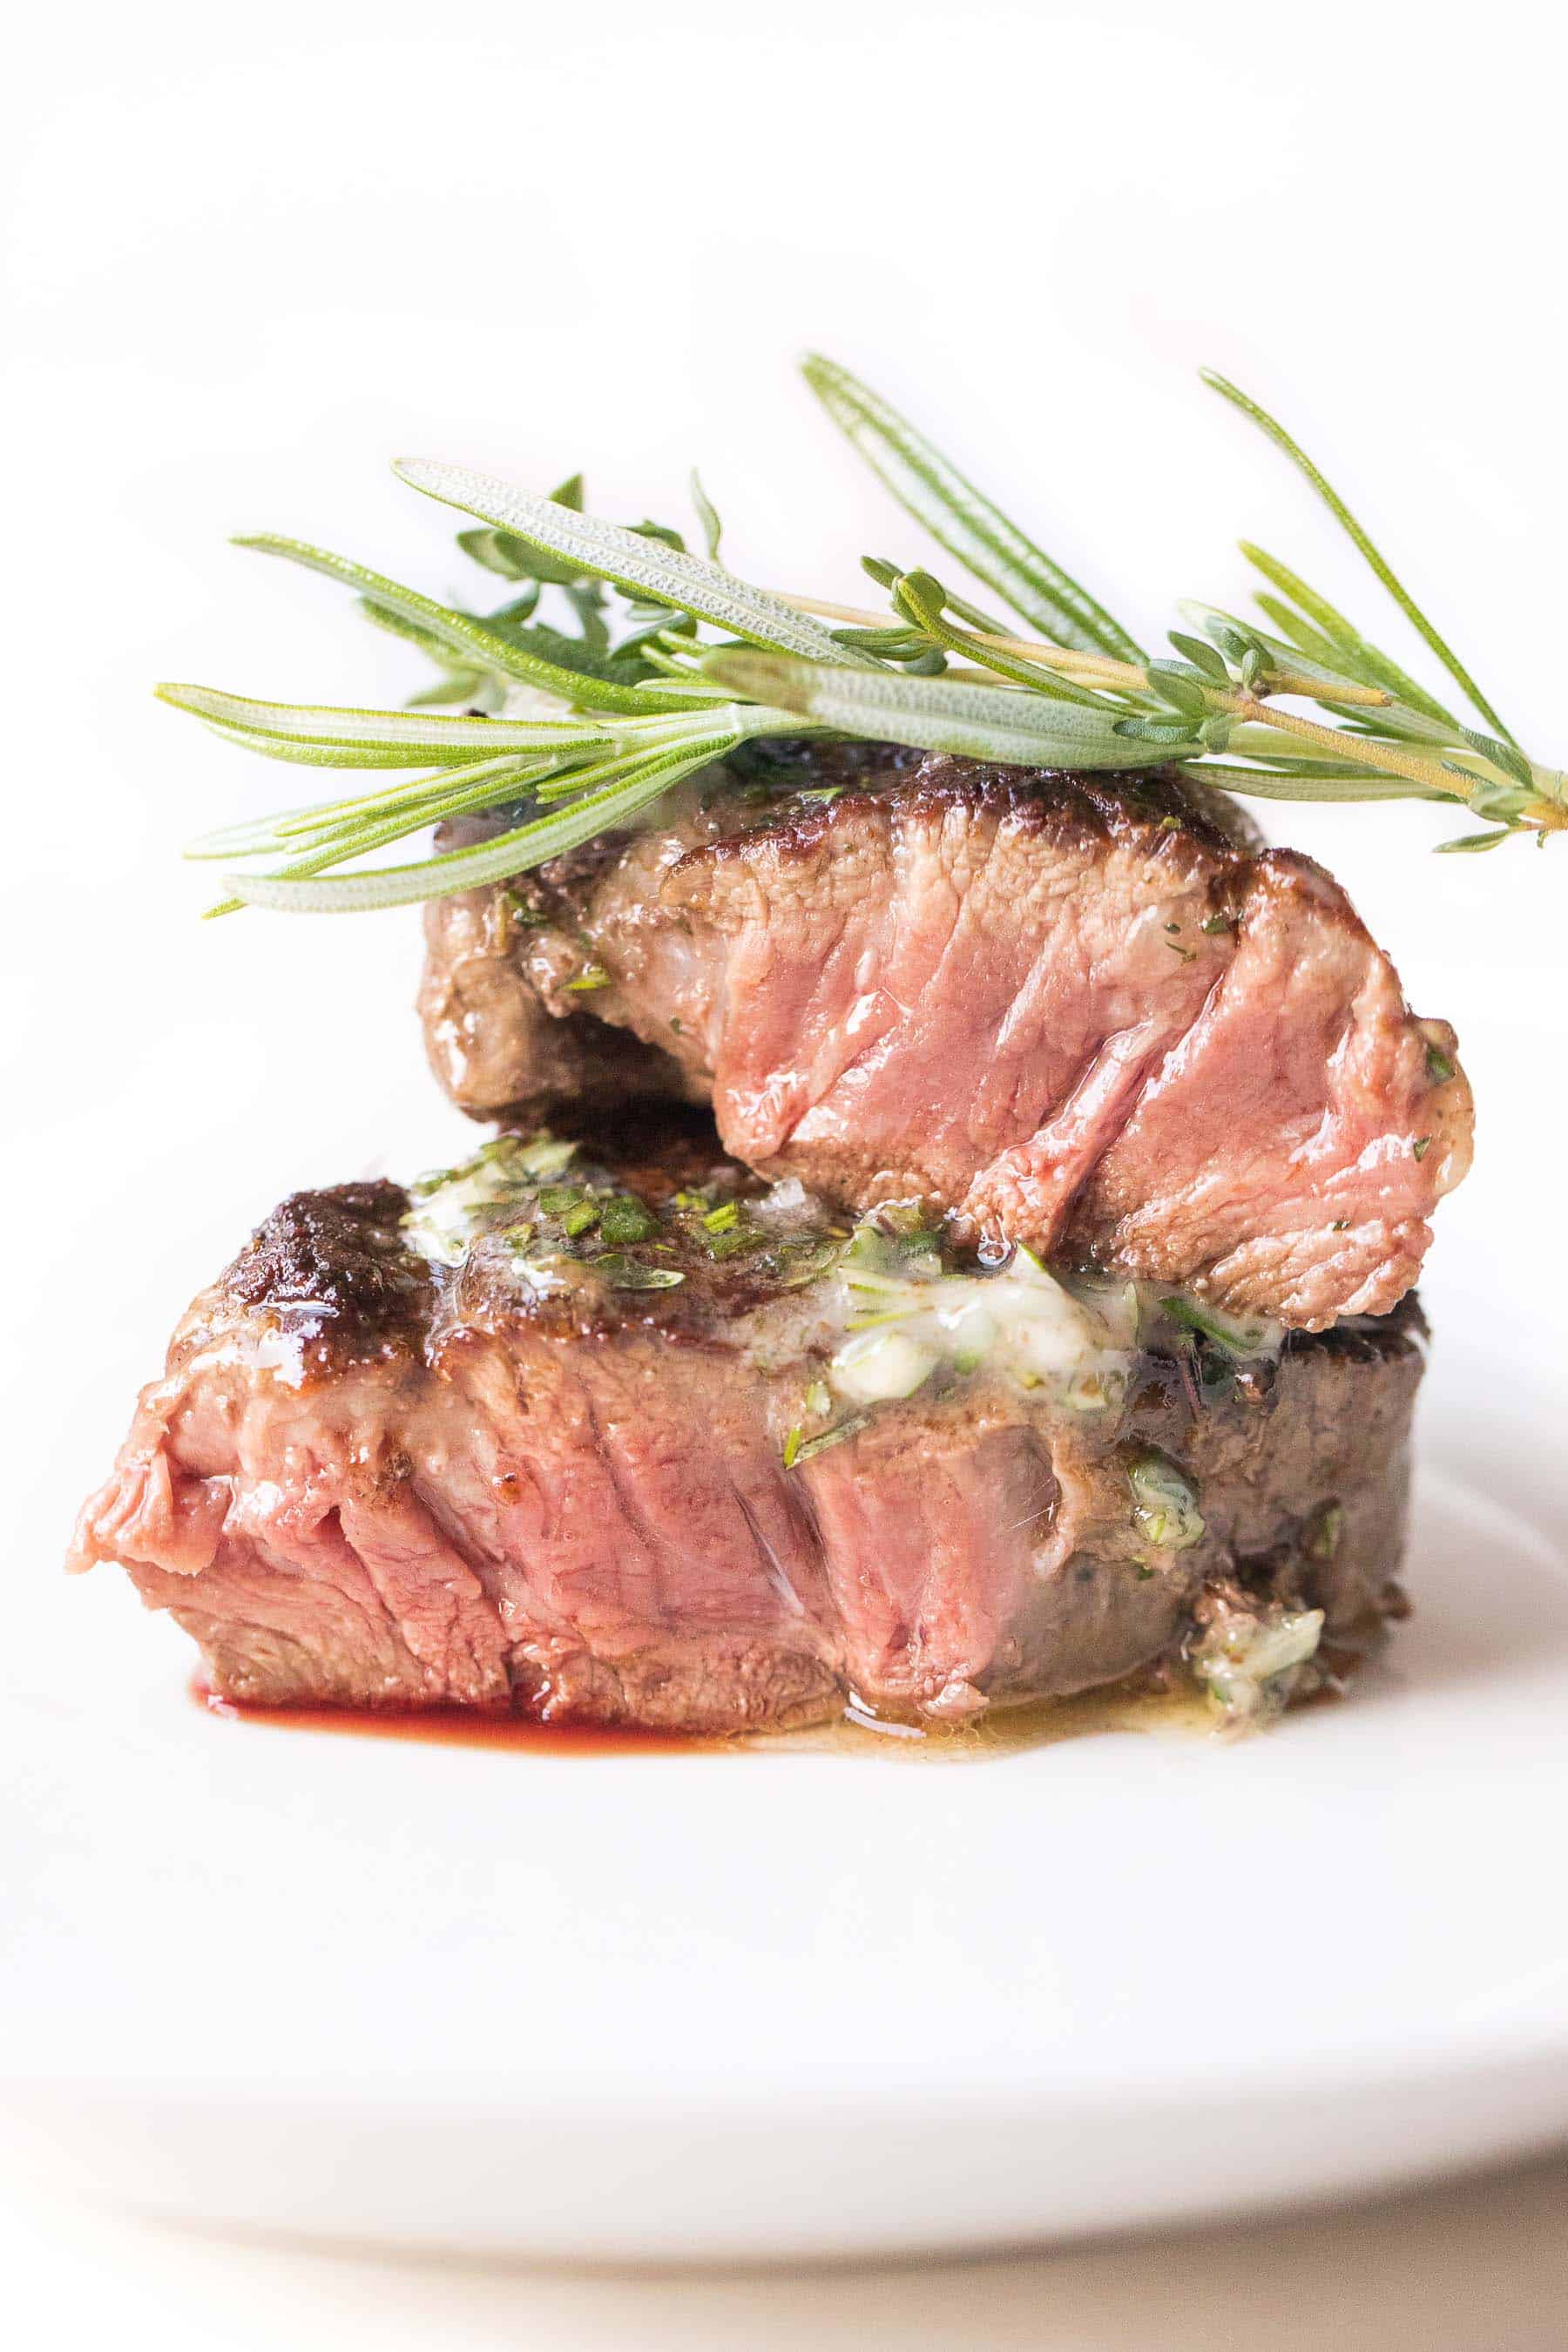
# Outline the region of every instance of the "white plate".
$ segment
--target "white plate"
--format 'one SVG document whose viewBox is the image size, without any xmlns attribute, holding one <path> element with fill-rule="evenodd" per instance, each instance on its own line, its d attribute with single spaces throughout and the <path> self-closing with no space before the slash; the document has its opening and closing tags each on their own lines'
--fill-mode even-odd
<svg viewBox="0 0 1568 2352">
<path fill-rule="evenodd" d="M 1486 1111 L 1482 1164 L 1445 1215 L 1430 1297 L 1437 1337 L 1423 1420 L 1424 1478 L 1409 1579 L 1418 1612 L 1351 1699 L 1238 1746 L 1114 1735 L 964 1766 L 801 1753 L 572 1758 L 405 1745 L 213 1721 L 186 1699 L 189 1646 L 105 1570 L 70 1583 L 55 1572 L 70 1507 L 97 1476 L 181 1301 L 287 1182 L 354 1172 L 373 1147 L 406 1172 L 454 1141 L 388 1015 L 349 1097 L 325 1061 L 300 1060 L 275 1004 L 245 1045 L 250 1094 L 177 1081 L 235 1053 L 230 1012 L 209 1035 L 202 996 L 173 990 L 157 1048 L 168 1076 L 106 1064 L 107 1098 L 54 1115 L 46 1201 L 74 1254 L 11 1246 L 3 1428 L 30 1431 L 6 1471 L 14 1552 L 0 1677 L 0 1769 L 11 1829 L 0 1885 L 0 2151 L 121 2202 L 202 2222 L 597 2259 L 823 2254 L 987 2243 L 1233 2210 L 1455 2168 L 1568 2132 L 1568 1562 L 1563 1541 L 1564 1385 L 1555 1297 L 1516 1244 L 1520 1199 L 1541 1194 L 1543 1066 L 1562 1066 L 1556 1037 L 1467 1028 Z"/>
<path fill-rule="evenodd" d="M 1352 1699 L 1239 1746 L 1118 1734 L 963 1766 L 804 1753 L 578 1758 L 411 1746 L 215 1721 L 184 1697 L 183 1646 L 103 1576 L 52 1597 L 58 1656 L 73 1660 L 73 1692 L 13 1696 L 5 1712 L 5 1784 L 21 1792 L 22 1838 L 6 1876 L 13 2126 L 28 2156 L 95 2192 L 175 2217 L 362 2239 L 603 2258 L 806 2255 L 997 2242 L 1226 2210 L 1403 2177 L 1513 2150 L 1568 2126 L 1568 1895 L 1562 1869 L 1562 1727 L 1568 1715 L 1568 1575 L 1530 1519 L 1430 1471 L 1418 1519 L 1420 1613 Z"/>
</svg>

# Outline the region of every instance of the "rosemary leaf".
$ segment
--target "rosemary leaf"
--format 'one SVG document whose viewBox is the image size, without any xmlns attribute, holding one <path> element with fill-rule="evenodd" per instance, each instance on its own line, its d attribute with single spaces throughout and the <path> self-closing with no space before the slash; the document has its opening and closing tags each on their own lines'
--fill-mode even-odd
<svg viewBox="0 0 1568 2352">
<path fill-rule="evenodd" d="M 300 813 L 293 821 L 275 823 L 273 837 L 249 841 L 208 837 L 188 845 L 184 856 L 197 862 L 277 854 L 282 849 L 294 852 L 289 863 L 260 880 L 295 882 L 388 845 L 444 819 L 518 796 L 524 774 L 518 762 L 498 761 L 456 772 L 443 772 L 439 790 L 416 803 L 362 804 L 340 817 L 331 808 Z M 228 877 L 242 900 L 249 900 L 251 891 L 231 874 Z"/>
<path fill-rule="evenodd" d="M 448 671 L 439 681 L 409 696 L 405 703 L 408 709 L 435 708 L 457 704 L 487 711 L 496 709 L 495 682 L 489 674 L 472 671 Z"/>
<path fill-rule="evenodd" d="M 1336 650 L 1333 645 L 1303 619 L 1302 615 L 1281 598 L 1261 592 L 1256 592 L 1255 600 L 1259 607 L 1274 623 L 1281 636 L 1297 651 L 1332 672 L 1336 662 Z"/>
<path fill-rule="evenodd" d="M 892 407 L 847 370 L 815 353 L 802 363 L 805 379 L 834 421 L 900 501 L 945 547 L 1022 615 L 1064 646 L 1135 663 L 1143 657 L 1137 642 L 1093 597 L 1039 549 Z"/>
<path fill-rule="evenodd" d="M 696 743 L 650 758 L 631 777 L 584 795 L 485 843 L 414 863 L 325 879 L 271 875 L 230 877 L 235 897 L 246 904 L 295 912 L 356 912 L 410 903 L 505 879 L 542 864 L 609 828 L 625 823 L 685 774 L 731 751 L 741 737 L 734 733 L 704 737 Z"/>
<path fill-rule="evenodd" d="M 486 528 L 476 528 L 457 533 L 458 546 L 484 568 L 510 582 L 522 581 L 530 576 L 527 558 L 532 551 L 526 549 L 525 543 L 511 540 L 509 534 Z"/>
<path fill-rule="evenodd" d="M 347 559 L 305 543 L 268 534 L 240 537 L 235 543 L 282 557 L 354 588 L 360 594 L 394 614 L 412 621 L 470 662 L 538 687 L 569 703 L 631 714 L 647 709 L 638 688 L 590 678 L 526 651 L 514 639 L 492 630 L 479 619 L 442 605 Z"/>
<path fill-rule="evenodd" d="M 858 665 L 864 659 L 840 647 L 821 625 L 715 564 L 597 518 L 580 514 L 494 478 L 437 462 L 408 459 L 395 467 L 400 478 L 427 495 L 471 513 L 627 590 L 726 629 L 749 642 L 826 662 Z"/>
<path fill-rule="evenodd" d="M 1243 555 L 1304 613 L 1323 640 L 1341 656 L 1340 666 L 1363 681 L 1382 687 L 1399 699 L 1451 730 L 1458 724 L 1451 713 L 1393 660 L 1367 640 L 1337 610 L 1294 572 L 1254 543 L 1244 540 L 1238 543 Z"/>
<path fill-rule="evenodd" d="M 1185 746 L 1190 751 L 1194 748 L 1195 729 L 1181 721 L 1159 719 L 1135 714 L 1120 718 L 1114 722 L 1114 731 L 1119 739 L 1164 746 L 1173 751 L 1179 746 Z"/>
<path fill-rule="evenodd" d="M 1144 744 L 1121 737 L 1121 715 L 1111 706 L 1091 709 L 1010 688 L 980 687 L 945 678 L 912 678 L 896 672 L 848 673 L 762 652 L 718 650 L 707 656 L 705 669 L 734 691 L 773 702 L 842 732 L 945 752 L 1021 764 L 1113 770 L 1160 763 L 1173 756 L 1170 741 Z"/>
<path fill-rule="evenodd" d="M 1381 771 L 1356 772 L 1334 766 L 1317 769 L 1303 763 L 1290 769 L 1250 768 L 1205 760 L 1191 769 L 1195 778 L 1243 796 L 1305 802 L 1364 802 L 1445 798 L 1414 781 Z"/>
<path fill-rule="evenodd" d="M 422 751 L 412 754 L 395 744 L 366 746 L 267 735 L 210 720 L 206 722 L 209 731 L 220 740 L 271 761 L 319 769 L 395 772 L 428 764 L 440 754 Z"/>
<path fill-rule="evenodd" d="M 487 528 L 479 528 L 457 533 L 458 543 L 465 552 L 485 568 L 511 582 L 532 583 L 534 603 L 542 585 L 574 587 L 584 576 L 569 565 L 556 562 L 511 533 Z"/>
<path fill-rule="evenodd" d="M 317 878 L 353 856 L 363 855 L 407 836 L 408 826 L 398 820 L 388 820 L 382 824 L 364 827 L 351 839 L 333 840 L 274 869 L 261 880 L 268 887 L 280 891 L 292 887 L 310 887 Z M 235 892 L 231 898 L 204 911 L 206 918 L 238 910 L 245 903 L 261 903 L 231 874 L 227 877 Z M 435 811 L 432 821 L 443 814 L 456 812 L 460 803 L 451 811 Z"/>
<path fill-rule="evenodd" d="M 1146 666 L 1150 689 L 1161 701 L 1184 719 L 1200 719 L 1206 715 L 1210 708 L 1208 683 L 1201 674 L 1194 675 L 1194 666 L 1153 660 Z"/>
<path fill-rule="evenodd" d="M 406 711 L 292 705 L 253 699 L 194 684 L 163 683 L 155 690 L 159 698 L 216 724 L 235 740 L 256 739 L 259 750 L 274 740 L 312 750 L 406 754 L 394 763 L 411 768 L 445 761 L 466 761 L 486 751 L 545 749 L 563 744 L 584 745 L 608 740 L 604 731 L 579 719 L 533 720 L 418 715 Z"/>
<path fill-rule="evenodd" d="M 1437 845 L 1437 854 L 1476 854 L 1494 849 L 1510 837 L 1508 828 L 1500 828 L 1494 831 L 1456 837 Z"/>
<path fill-rule="evenodd" d="M 1355 517 L 1300 446 L 1273 416 L 1215 370 L 1200 370 L 1203 381 L 1258 425 L 1299 470 L 1349 537 L 1383 585 L 1483 717 L 1498 733 L 1511 743 L 1513 736 L 1455 654 L 1403 585 Z"/>
<path fill-rule="evenodd" d="M 1460 729 L 1459 732 L 1471 747 L 1528 792 L 1533 793 L 1537 789 L 1536 780 L 1528 760 L 1517 747 L 1468 729 Z"/>
<path fill-rule="evenodd" d="M 999 651 L 971 633 L 955 628 L 943 618 L 943 606 L 952 602 L 939 582 L 927 572 L 916 572 L 899 575 L 890 585 L 895 606 L 915 624 L 917 629 L 944 650 L 961 654 L 998 675 L 1052 698 L 1101 709 L 1107 707 L 1099 697 L 1050 670 Z"/>
<path fill-rule="evenodd" d="M 1169 642 L 1194 667 L 1214 682 L 1223 687 L 1228 684 L 1228 677 L 1223 658 L 1212 644 L 1176 630 L 1168 631 Z"/>
<path fill-rule="evenodd" d="M 573 681 L 568 698 L 583 701 L 581 680 L 593 679 L 640 691 L 643 666 L 636 644 L 609 648 L 556 629 L 545 623 L 503 625 L 499 615 L 490 615 L 487 625 L 502 632 L 519 650 L 569 674 Z"/>
<path fill-rule="evenodd" d="M 702 530 L 708 556 L 710 562 L 717 562 L 722 530 L 722 525 L 719 515 L 706 493 L 697 470 L 692 468 L 689 478 L 689 493 Z"/>
<path fill-rule="evenodd" d="M 381 632 L 412 644 L 447 674 L 438 687 L 426 690 L 427 696 L 471 701 L 474 694 L 493 673 L 461 665 L 462 657 L 458 656 L 445 640 L 404 614 L 363 596 L 355 601 L 358 614 Z"/>
</svg>

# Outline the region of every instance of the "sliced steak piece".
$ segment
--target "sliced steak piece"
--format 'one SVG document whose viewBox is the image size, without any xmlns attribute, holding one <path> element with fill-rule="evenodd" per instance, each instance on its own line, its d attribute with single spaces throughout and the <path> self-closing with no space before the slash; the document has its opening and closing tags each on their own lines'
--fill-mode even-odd
<svg viewBox="0 0 1568 2352">
<path fill-rule="evenodd" d="M 994 1275 L 959 1263 L 908 1216 L 836 1227 L 795 1182 L 764 1190 L 689 1126 L 620 1150 L 507 1138 L 419 1187 L 355 1184 L 287 1201 L 184 1317 L 108 1483 L 82 1513 L 75 1564 L 113 1559 L 200 1643 L 216 1689 L 241 1701 L 509 1706 L 538 1719 L 730 1731 L 831 1720 L 850 1702 L 901 1718 L 965 1721 L 991 1704 L 1068 1693 L 1191 1658 L 1234 1710 L 1281 1702 L 1306 1684 L 1314 1643 L 1363 1635 L 1388 1607 L 1403 1539 L 1407 1432 L 1422 1360 L 1417 1310 L 1318 1339 L 1227 1334 L 1215 1346 L 1123 1285 L 1058 1282 L 1023 1255 Z M 867 1300 L 882 1319 L 845 1337 Z"/>
<path fill-rule="evenodd" d="M 1310 1329 L 1391 1307 L 1417 1279 L 1435 1203 L 1468 1169 L 1473 1107 L 1447 1026 L 1411 1016 L 1392 968 L 1334 881 L 1306 857 L 1255 847 L 1238 823 L 1173 779 L 1047 774 L 904 753 L 851 766 L 818 750 L 732 789 L 693 794 L 659 831 L 606 840 L 515 886 L 504 921 L 490 893 L 443 903 L 431 914 L 426 1025 L 434 1066 L 456 1101 L 483 1117 L 529 1111 L 550 1088 L 539 1006 L 583 1036 L 584 1016 L 642 1039 L 668 1090 L 710 1097 L 724 1147 L 750 1165 L 858 1206 L 917 1197 L 951 1213 L 957 1238 L 1077 1254 L 1136 1277 L 1183 1284 L 1226 1309 Z M 450 999 L 457 939 L 471 1018 L 459 1042 L 427 1010 Z M 802 798 L 800 782 L 848 775 L 833 799 Z"/>
<path fill-rule="evenodd" d="M 547 1005 L 530 982 L 515 950 L 520 922 L 529 910 L 516 892 L 503 889 L 458 894 L 429 902 L 426 912 L 426 960 L 416 1003 L 432 1069 L 452 1097 L 477 1113 L 502 1109 L 510 1117 L 546 1117 L 561 1105 L 589 1113 L 670 1099 L 705 1100 L 703 1090 L 668 1053 L 584 1012 Z"/>
</svg>

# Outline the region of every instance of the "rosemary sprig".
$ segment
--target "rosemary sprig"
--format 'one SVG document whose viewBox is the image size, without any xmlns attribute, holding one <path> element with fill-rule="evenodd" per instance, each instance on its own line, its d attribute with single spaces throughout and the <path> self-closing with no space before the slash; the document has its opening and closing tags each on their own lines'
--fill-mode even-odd
<svg viewBox="0 0 1568 2352">
<path fill-rule="evenodd" d="M 238 542 L 290 560 L 352 589 L 365 617 L 417 646 L 442 675 L 402 711 L 284 704 L 183 684 L 158 690 L 227 740 L 295 765 L 404 772 L 401 781 L 210 834 L 187 854 L 222 861 L 282 858 L 267 871 L 233 873 L 221 913 L 246 903 L 305 912 L 391 906 L 507 878 L 634 818 L 686 777 L 760 737 L 810 732 L 886 740 L 1000 762 L 1066 769 L 1174 768 L 1238 795 L 1294 800 L 1427 799 L 1465 806 L 1488 827 L 1441 845 L 1466 852 L 1568 827 L 1564 775 L 1528 758 L 1341 498 L 1283 426 L 1221 376 L 1205 380 L 1265 431 L 1306 478 L 1493 733 L 1470 729 L 1289 566 L 1247 541 L 1242 550 L 1267 584 L 1257 599 L 1270 630 L 1205 604 L 1184 604 L 1170 656 L 1151 657 L 1098 600 L 1063 571 L 887 403 L 831 362 L 808 359 L 805 374 L 830 415 L 913 516 L 1043 636 L 1017 636 L 926 570 L 862 559 L 889 603 L 886 612 L 757 588 L 718 563 L 721 519 L 694 474 L 690 488 L 706 556 L 665 523 L 618 526 L 587 511 L 580 476 L 541 499 L 494 478 L 419 461 L 396 468 L 412 486 L 476 520 L 458 535 L 463 553 L 511 593 L 495 611 L 469 614 L 310 543 L 262 534 Z M 508 814 L 489 839 L 401 865 L 340 870 L 451 817 L 500 809 Z M 1318 718 L 1280 702 L 1315 703 Z"/>
<path fill-rule="evenodd" d="M 1513 739 L 1459 660 L 1413 599 L 1347 506 L 1293 437 L 1266 411 L 1216 371 L 1201 370 L 1202 380 L 1258 425 L 1301 473 L 1354 544 L 1373 572 L 1483 717 L 1510 742 Z M 1299 593 L 1299 582 L 1286 593 Z"/>
</svg>

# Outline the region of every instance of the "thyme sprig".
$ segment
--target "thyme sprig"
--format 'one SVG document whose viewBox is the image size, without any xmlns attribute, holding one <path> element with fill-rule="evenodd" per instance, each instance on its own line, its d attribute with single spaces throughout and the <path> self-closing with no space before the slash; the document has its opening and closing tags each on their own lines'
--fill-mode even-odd
<svg viewBox="0 0 1568 2352">
<path fill-rule="evenodd" d="M 1463 805 L 1488 828 L 1442 844 L 1467 852 L 1568 828 L 1565 776 L 1530 757 L 1340 496 L 1282 425 L 1221 375 L 1204 380 L 1271 438 L 1305 478 L 1486 727 L 1471 728 L 1289 567 L 1249 541 L 1241 549 L 1264 583 L 1256 600 L 1268 627 L 1206 604 L 1183 604 L 1167 655 L 1153 655 L 886 402 L 838 365 L 812 356 L 805 375 L 829 415 L 911 516 L 1038 635 L 1020 635 L 927 570 L 867 556 L 862 567 L 889 599 L 885 611 L 756 587 L 719 563 L 720 517 L 694 474 L 690 490 L 706 555 L 665 523 L 620 526 L 585 511 L 581 476 L 542 499 L 491 476 L 418 460 L 395 469 L 413 488 L 475 519 L 458 537 L 463 553 L 511 593 L 489 613 L 448 605 L 312 543 L 266 534 L 239 541 L 351 588 L 366 619 L 415 645 L 441 674 L 403 710 L 289 705 L 183 684 L 158 689 L 227 740 L 297 766 L 402 772 L 404 780 L 209 834 L 187 853 L 197 859 L 283 861 L 235 874 L 216 914 L 247 904 L 304 911 L 367 910 L 505 879 L 634 819 L 685 778 L 758 738 L 816 731 L 1049 769 L 1173 768 L 1242 796 L 1331 802 L 1415 798 Z M 453 817 L 500 811 L 486 838 L 402 865 L 355 863 Z"/>
</svg>

